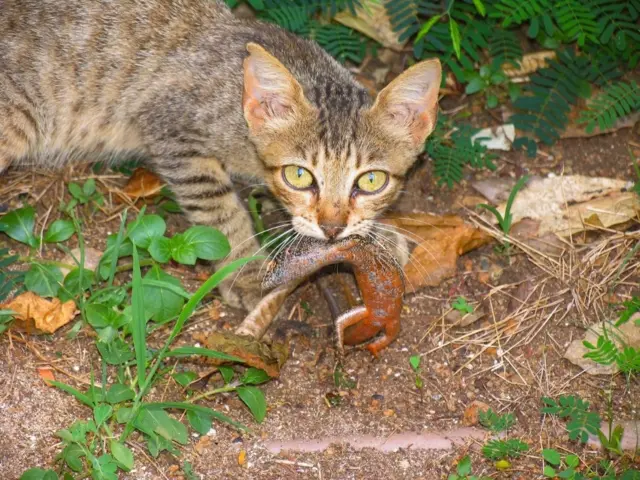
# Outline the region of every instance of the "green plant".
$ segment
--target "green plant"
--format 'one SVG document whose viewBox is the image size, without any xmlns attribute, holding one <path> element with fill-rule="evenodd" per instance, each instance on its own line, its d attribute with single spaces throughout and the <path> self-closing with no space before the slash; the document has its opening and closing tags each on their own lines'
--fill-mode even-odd
<svg viewBox="0 0 640 480">
<path fill-rule="evenodd" d="M 452 308 L 460 312 L 465 313 L 472 313 L 474 310 L 473 306 L 470 305 L 464 297 L 459 296 L 456 299 L 451 305 Z"/>
<path fill-rule="evenodd" d="M 93 178 L 88 178 L 82 186 L 75 183 L 71 183 L 67 186 L 72 198 L 67 204 L 61 208 L 67 212 L 73 209 L 78 205 L 86 206 L 84 205 L 94 204 L 94 211 L 105 203 L 103 196 L 96 188 L 95 181 Z"/>
<path fill-rule="evenodd" d="M 409 358 L 409 362 L 411 367 L 415 374 L 415 378 L 414 381 L 416 388 L 421 389 L 423 388 L 423 383 L 421 375 L 421 371 L 420 367 L 421 359 L 420 355 L 414 355 Z"/>
<path fill-rule="evenodd" d="M 586 125 L 586 132 L 592 133 L 596 126 L 602 131 L 612 128 L 618 119 L 632 113 L 640 108 L 640 86 L 634 81 L 625 82 L 620 81 L 609 85 L 598 95 L 590 101 L 586 110 L 582 111 L 578 122 Z"/>
<path fill-rule="evenodd" d="M 502 415 L 498 414 L 491 409 L 486 410 L 488 411 L 479 411 L 479 423 L 493 432 L 497 433 L 508 430 L 510 428 L 515 424 L 515 417 L 513 413 L 507 413 Z"/>
<path fill-rule="evenodd" d="M 557 401 L 544 396 L 542 400 L 545 405 L 542 409 L 542 413 L 552 414 L 564 419 L 568 420 L 566 427 L 570 440 L 578 440 L 583 443 L 587 442 L 589 434 L 596 435 L 600 429 L 601 417 L 597 412 L 591 412 L 589 409 L 589 403 L 575 396 L 560 396 Z"/>
<path fill-rule="evenodd" d="M 529 451 L 529 445 L 526 443 L 518 439 L 512 439 L 510 440 L 492 440 L 485 444 L 482 449 L 482 452 L 485 457 L 494 460 L 498 460 L 510 458 L 518 458 L 523 453 Z"/>
<path fill-rule="evenodd" d="M 453 473 L 448 476 L 448 480 L 488 480 L 488 477 L 479 477 L 471 474 L 472 472 L 471 458 L 467 455 L 460 460 L 456 468 L 456 473 Z"/>
<path fill-rule="evenodd" d="M 577 455 L 565 455 L 564 459 L 557 450 L 551 449 L 543 449 L 542 456 L 546 464 L 543 469 L 544 476 L 550 478 L 556 478 L 557 476 L 564 479 L 576 480 L 584 477 L 575 470 L 581 462 Z"/>
<path fill-rule="evenodd" d="M 506 203 L 505 208 L 504 216 L 493 206 L 486 204 L 479 204 L 478 206 L 490 211 L 496 218 L 500 228 L 505 235 L 508 235 L 512 226 L 513 218 L 511 210 L 517 194 L 525 185 L 528 179 L 528 175 L 523 175 L 516 183 L 512 189 Z M 504 240 L 502 245 L 504 250 L 508 250 L 510 243 L 506 240 Z"/>
<path fill-rule="evenodd" d="M 12 271 L 7 268 L 19 260 L 19 255 L 10 255 L 10 252 L 8 248 L 0 248 L 0 302 L 4 301 L 12 291 L 20 291 L 23 287 L 25 273 L 21 271 Z"/>
</svg>

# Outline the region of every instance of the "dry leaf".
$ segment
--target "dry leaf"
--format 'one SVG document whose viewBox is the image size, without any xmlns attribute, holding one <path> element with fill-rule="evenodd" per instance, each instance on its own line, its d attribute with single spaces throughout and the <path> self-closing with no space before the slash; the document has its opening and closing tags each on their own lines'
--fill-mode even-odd
<svg viewBox="0 0 640 480">
<path fill-rule="evenodd" d="M 242 359 L 247 365 L 264 370 L 271 378 L 277 378 L 281 367 L 287 359 L 287 350 L 285 345 L 274 343 L 271 347 L 263 342 L 258 341 L 251 337 L 238 335 L 231 332 L 214 331 L 207 334 L 195 334 L 194 338 L 205 346 L 206 348 L 231 355 Z M 208 359 L 208 363 L 212 363 L 218 365 L 226 362 L 213 359 Z"/>
<path fill-rule="evenodd" d="M 159 193 L 163 186 L 162 180 L 153 173 L 142 168 L 137 168 L 129 179 L 123 190 L 126 195 L 134 199 L 141 198 L 151 197 Z"/>
<path fill-rule="evenodd" d="M 241 466 L 245 466 L 245 465 L 247 461 L 247 453 L 244 449 L 240 451 L 238 457 L 238 465 Z"/>
<path fill-rule="evenodd" d="M 477 425 L 479 421 L 479 412 L 487 412 L 489 409 L 489 405 L 480 401 L 476 400 L 469 404 L 466 408 L 463 415 L 463 425 L 470 426 Z"/>
<path fill-rule="evenodd" d="M 549 60 L 555 59 L 556 55 L 555 51 L 541 51 L 525 54 L 520 62 L 520 68 L 510 68 L 507 64 L 503 68 L 505 75 L 511 78 L 526 76 L 537 71 L 538 70 L 547 66 Z"/>
<path fill-rule="evenodd" d="M 419 243 L 411 254 L 409 261 L 404 269 L 406 277 L 406 292 L 411 293 L 423 286 L 437 286 L 444 280 L 454 276 L 457 272 L 457 259 L 461 255 L 490 242 L 492 238 L 482 231 L 465 223 L 460 217 L 453 215 L 439 216 L 422 213 L 415 214 L 399 214 L 387 217 L 382 221 L 400 228 L 411 233 L 411 239 Z"/>
<path fill-rule="evenodd" d="M 47 367 L 38 367 L 37 370 L 39 377 L 49 386 L 51 386 L 49 382 L 55 380 L 55 376 L 53 371 L 51 368 Z"/>
<path fill-rule="evenodd" d="M 517 195 L 511 209 L 514 224 L 525 218 L 540 221 L 536 236 L 541 237 L 551 232 L 564 237 L 586 230 L 602 227 L 612 227 L 637 217 L 640 210 L 640 199 L 632 192 L 623 192 L 630 186 L 629 182 L 615 179 L 575 175 L 561 177 L 533 178 Z M 504 215 L 506 202 L 497 207 L 498 211 Z M 493 215 L 487 215 L 488 220 L 495 224 L 497 221 Z"/>
<path fill-rule="evenodd" d="M 0 304 L 0 309 L 6 309 L 11 310 L 17 313 L 15 317 L 18 322 L 22 322 L 24 327 L 28 331 L 35 330 L 40 333 L 52 333 L 69 322 L 75 317 L 76 311 L 76 306 L 72 299 L 62 304 L 59 299 L 55 298 L 50 301 L 42 298 L 32 292 L 25 292 L 6 304 Z"/>
<path fill-rule="evenodd" d="M 339 13 L 333 18 L 338 22 L 360 32 L 376 41 L 386 47 L 395 50 L 401 51 L 407 40 L 400 42 L 398 34 L 394 30 L 392 26 L 385 6 L 380 2 L 372 0 L 368 0 L 361 6 L 355 8 L 356 15 L 355 16 L 348 10 Z"/>
</svg>

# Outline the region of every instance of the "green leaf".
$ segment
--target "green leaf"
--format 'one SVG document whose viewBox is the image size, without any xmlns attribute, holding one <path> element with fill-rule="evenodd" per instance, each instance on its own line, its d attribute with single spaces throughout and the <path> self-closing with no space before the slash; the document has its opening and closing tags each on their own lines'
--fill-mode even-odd
<svg viewBox="0 0 640 480">
<path fill-rule="evenodd" d="M 554 468 L 548 465 L 545 465 L 543 469 L 543 473 L 546 477 L 553 478 L 556 476 L 556 472 Z"/>
<path fill-rule="evenodd" d="M 171 256 L 176 262 L 187 265 L 195 265 L 197 258 L 195 247 L 187 243 L 183 234 L 175 234 L 170 240 Z"/>
<path fill-rule="evenodd" d="M 142 411 L 141 416 L 145 417 L 142 421 L 149 425 L 153 425 L 153 431 L 157 433 L 168 440 L 172 440 L 185 445 L 188 441 L 188 437 L 186 428 L 183 424 L 169 416 L 164 410 L 145 407 Z"/>
<path fill-rule="evenodd" d="M 454 51 L 458 60 L 461 56 L 461 39 L 460 34 L 459 27 L 456 21 L 450 16 L 449 21 L 450 33 Z"/>
<path fill-rule="evenodd" d="M 129 344 L 124 342 L 121 338 L 117 337 L 111 341 L 107 343 L 99 341 L 95 344 L 106 363 L 112 365 L 121 365 L 131 360 L 135 356 Z"/>
<path fill-rule="evenodd" d="M 143 294 L 142 298 L 144 306 L 144 310 L 150 318 L 159 323 L 164 323 L 176 317 L 180 312 L 183 307 L 185 302 L 184 298 L 168 288 L 163 288 L 159 286 L 151 286 L 146 283 L 143 287 Z M 163 282 L 171 286 L 182 287 L 180 280 L 164 272 L 158 265 L 154 265 L 145 276 L 145 280 L 155 280 Z"/>
<path fill-rule="evenodd" d="M 63 277 L 62 273 L 58 267 L 51 265 L 36 263 L 32 263 L 25 276 L 25 285 L 27 289 L 43 297 L 56 297 L 63 281 Z"/>
<path fill-rule="evenodd" d="M 68 273 L 64 278 L 63 285 L 64 288 L 59 292 L 59 298 L 64 301 L 80 296 L 83 292 L 91 288 L 91 287 L 95 282 L 95 275 L 93 271 L 86 269 L 75 268 Z M 82 286 L 79 282 L 82 281 Z"/>
<path fill-rule="evenodd" d="M 120 403 L 134 399 L 135 395 L 134 391 L 126 385 L 122 384 L 112 384 L 106 394 L 106 400 L 111 404 L 115 404 Z"/>
<path fill-rule="evenodd" d="M 409 358 L 409 362 L 413 370 L 417 372 L 420 366 L 421 360 L 421 359 L 420 355 L 414 355 Z"/>
<path fill-rule="evenodd" d="M 82 471 L 83 467 L 82 457 L 86 456 L 85 452 L 82 448 L 82 446 L 76 443 L 74 443 L 66 446 L 63 450 L 60 455 L 64 461 L 73 471 L 78 472 Z"/>
<path fill-rule="evenodd" d="M 222 377 L 225 384 L 229 384 L 232 380 L 234 376 L 234 371 L 232 367 L 228 366 L 219 366 L 218 369 Z"/>
<path fill-rule="evenodd" d="M 543 449 L 542 452 L 542 456 L 545 461 L 552 465 L 556 466 L 560 465 L 561 461 L 561 458 L 560 453 L 553 449 Z"/>
<path fill-rule="evenodd" d="M 92 480 L 118 480 L 116 473 L 118 466 L 111 455 L 104 454 L 98 458 L 90 457 L 91 464 L 93 469 L 92 474 Z"/>
<path fill-rule="evenodd" d="M 192 246 L 197 257 L 204 260 L 219 260 L 224 258 L 230 253 L 230 245 L 225 235 L 220 231 L 208 226 L 196 225 L 185 231 L 183 235 L 185 243 Z"/>
<path fill-rule="evenodd" d="M 33 248 L 38 247 L 39 241 L 33 233 L 35 222 L 35 211 L 33 207 L 27 206 L 10 212 L 0 218 L 0 232 L 4 232 L 11 238 L 15 240 L 28 245 Z"/>
<path fill-rule="evenodd" d="M 487 87 L 487 82 L 482 77 L 478 76 L 474 76 L 470 81 L 465 88 L 465 93 L 469 95 L 479 92 Z"/>
<path fill-rule="evenodd" d="M 202 435 L 206 435 L 210 431 L 212 427 L 212 417 L 208 415 L 201 412 L 187 411 L 187 418 L 191 426 L 194 430 Z"/>
<path fill-rule="evenodd" d="M 116 461 L 121 468 L 126 471 L 130 471 L 133 467 L 134 463 L 134 459 L 133 452 L 126 446 L 113 439 L 110 444 L 110 449 L 113 456 Z"/>
<path fill-rule="evenodd" d="M 486 16 L 486 9 L 482 1 L 480 0 L 473 0 L 473 2 L 477 10 L 483 17 Z"/>
<path fill-rule="evenodd" d="M 191 371 L 182 372 L 176 373 L 172 375 L 175 381 L 183 387 L 187 387 L 191 382 L 198 378 L 198 376 L 195 372 Z"/>
<path fill-rule="evenodd" d="M 135 221 L 127 236 L 139 248 L 148 249 L 153 239 L 158 237 L 162 237 L 166 230 L 166 224 L 162 217 L 155 215 L 143 215 Z"/>
<path fill-rule="evenodd" d="M 258 368 L 250 367 L 245 372 L 240 381 L 245 385 L 255 385 L 263 383 L 270 380 L 271 377 L 263 370 Z"/>
<path fill-rule="evenodd" d="M 95 181 L 93 178 L 88 178 L 83 186 L 82 190 L 85 196 L 90 197 L 96 192 Z"/>
<path fill-rule="evenodd" d="M 470 474 L 472 469 L 471 466 L 471 460 L 469 456 L 467 455 L 460 460 L 457 467 L 457 471 L 458 475 L 462 476 Z"/>
<path fill-rule="evenodd" d="M 120 407 L 116 412 L 116 421 L 120 424 L 124 424 L 130 422 L 132 419 L 133 412 L 133 408 L 131 407 Z"/>
<path fill-rule="evenodd" d="M 90 397 L 76 389 L 70 386 L 60 382 L 51 379 L 48 383 L 74 396 L 77 400 L 86 405 L 92 408 L 94 407 L 94 403 Z"/>
<path fill-rule="evenodd" d="M 422 26 L 420 30 L 416 36 L 415 41 L 416 42 L 423 38 L 440 19 L 443 15 L 434 15 L 426 22 Z M 481 1 L 479 0 L 473 0 L 476 1 Z"/>
<path fill-rule="evenodd" d="M 53 243 L 62 242 L 70 238 L 75 232 L 75 228 L 73 222 L 69 220 L 58 219 L 51 224 L 47 230 L 44 236 L 44 241 L 49 243 Z"/>
<path fill-rule="evenodd" d="M 88 323 L 95 328 L 102 328 L 111 327 L 118 329 L 127 323 L 128 319 L 122 314 L 115 311 L 114 309 L 101 304 L 97 304 L 91 303 L 85 307 L 85 313 Z"/>
<path fill-rule="evenodd" d="M 247 406 L 258 423 L 261 423 L 264 419 L 266 415 L 266 401 L 263 392 L 256 387 L 250 386 L 239 386 L 236 391 L 241 399 Z"/>
<path fill-rule="evenodd" d="M 492 109 L 497 107 L 499 102 L 498 98 L 495 94 L 491 93 L 488 93 L 486 97 L 486 102 L 487 108 Z"/>
<path fill-rule="evenodd" d="M 113 408 L 109 405 L 99 405 L 94 408 L 94 418 L 97 425 L 98 426 L 102 425 L 104 422 L 110 418 L 113 412 Z"/>
<path fill-rule="evenodd" d="M 184 402 L 160 402 L 158 403 L 149 403 L 145 405 L 145 408 L 174 408 L 205 413 L 218 420 L 233 426 L 237 429 L 247 431 L 248 429 L 243 425 L 216 411 L 206 407 Z"/>
<path fill-rule="evenodd" d="M 158 262 L 165 263 L 169 261 L 171 257 L 171 243 L 169 238 L 163 236 L 161 237 L 154 237 L 151 242 L 148 250 L 152 258 Z"/>
<path fill-rule="evenodd" d="M 575 468 L 579 466 L 580 460 L 578 456 L 570 454 L 565 457 L 565 463 L 570 467 Z"/>
<path fill-rule="evenodd" d="M 58 480 L 59 478 L 55 471 L 51 470 L 46 470 L 38 468 L 31 468 L 23 473 L 19 478 L 19 480 Z"/>
</svg>

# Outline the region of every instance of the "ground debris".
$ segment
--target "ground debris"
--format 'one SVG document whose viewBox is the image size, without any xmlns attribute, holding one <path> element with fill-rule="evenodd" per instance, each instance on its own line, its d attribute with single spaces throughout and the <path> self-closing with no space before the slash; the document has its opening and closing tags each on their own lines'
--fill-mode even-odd
<svg viewBox="0 0 640 480">
<path fill-rule="evenodd" d="M 32 292 L 24 292 L 7 304 L 0 304 L 0 309 L 6 309 L 16 312 L 15 318 L 18 325 L 22 326 L 28 332 L 35 330 L 38 333 L 53 333 L 57 330 L 71 321 L 76 316 L 76 306 L 73 300 L 62 303 L 59 299 L 55 298 L 48 300 L 41 297 Z"/>
</svg>

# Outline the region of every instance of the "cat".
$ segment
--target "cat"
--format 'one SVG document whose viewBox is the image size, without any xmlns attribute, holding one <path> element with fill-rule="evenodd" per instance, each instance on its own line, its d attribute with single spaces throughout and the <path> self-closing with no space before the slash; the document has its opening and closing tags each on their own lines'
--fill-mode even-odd
<svg viewBox="0 0 640 480">
<path fill-rule="evenodd" d="M 88 159 L 113 161 L 140 156 L 169 185 L 190 222 L 215 226 L 228 237 L 233 250 L 227 261 L 256 253 L 259 249 L 250 217 L 233 187 L 232 178 L 248 178 L 266 185 L 291 216 L 291 227 L 295 233 L 329 241 L 352 235 L 376 235 L 376 218 L 399 197 L 407 174 L 436 123 L 441 67 L 437 59 L 423 61 L 408 68 L 373 99 L 345 68 L 316 44 L 268 23 L 238 19 L 221 0 L 0 0 L 0 173 L 11 164 L 59 167 L 66 163 Z M 220 290 L 227 302 L 250 310 L 260 300 L 259 261 L 245 267 L 240 277 L 227 280 Z"/>
</svg>

